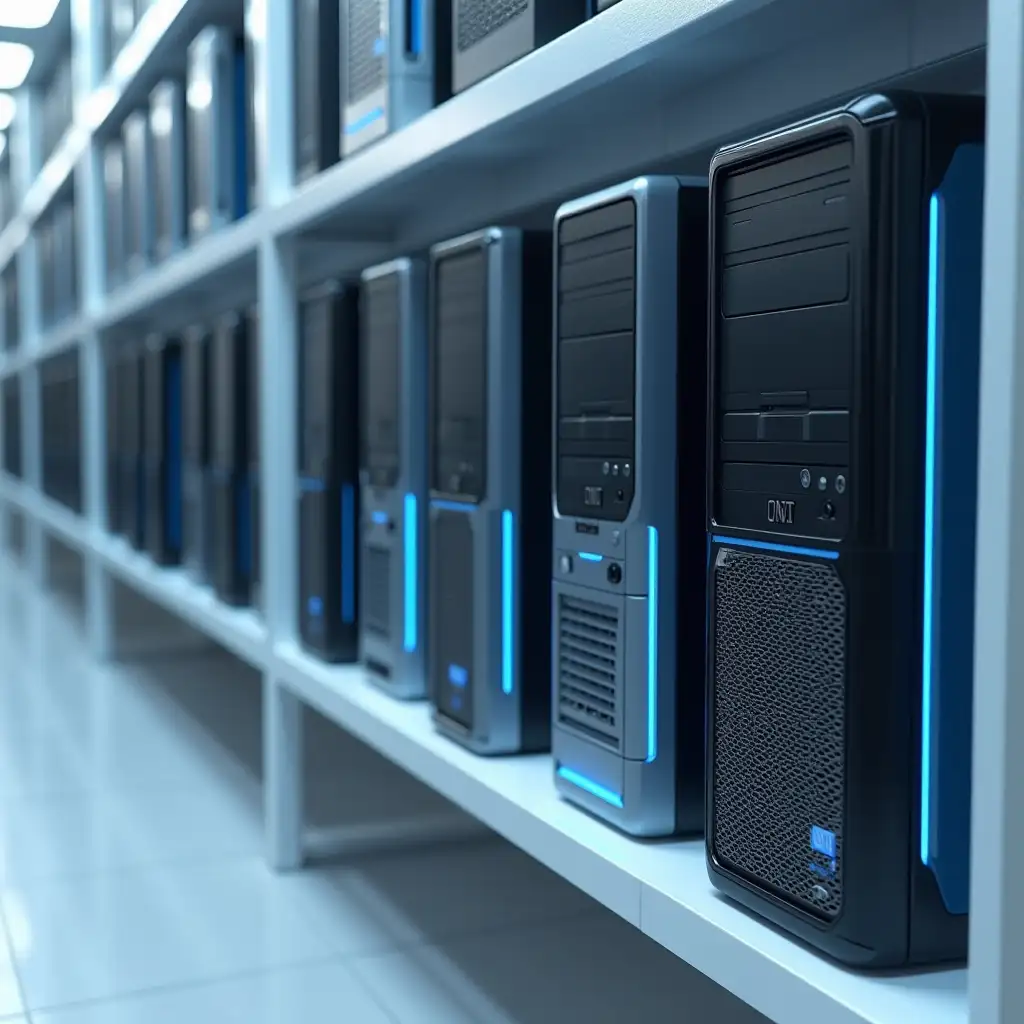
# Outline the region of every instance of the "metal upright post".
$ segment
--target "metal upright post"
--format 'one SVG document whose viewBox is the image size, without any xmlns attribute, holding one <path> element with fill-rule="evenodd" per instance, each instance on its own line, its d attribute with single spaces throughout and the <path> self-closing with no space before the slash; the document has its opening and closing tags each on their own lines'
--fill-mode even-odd
<svg viewBox="0 0 1024 1024">
<path fill-rule="evenodd" d="M 43 494 L 41 390 L 39 362 L 32 360 L 20 373 L 23 460 L 23 479 L 31 498 L 36 499 Z M 34 231 L 28 235 L 16 254 L 19 292 L 21 347 L 31 355 L 40 348 L 42 316 L 40 279 L 37 250 Z M 20 137 L 14 154 L 21 164 L 19 178 L 27 190 L 35 180 L 41 169 L 41 106 L 39 94 L 34 89 L 24 89 L 19 97 L 19 115 L 16 122 L 19 126 Z M 28 571 L 39 587 L 45 587 L 48 580 L 48 545 L 46 533 L 39 515 L 28 515 L 25 521 Z"/>
<path fill-rule="evenodd" d="M 79 293 L 89 327 L 81 340 L 80 357 L 81 460 L 84 476 L 84 514 L 88 536 L 98 536 L 106 527 L 106 378 L 101 338 L 92 325 L 92 315 L 98 312 L 103 301 L 104 232 L 102 167 L 100 151 L 94 140 L 79 160 L 74 172 L 78 247 Z M 72 0 L 72 48 L 76 117 L 103 75 L 103 5 L 101 0 Z M 93 655 L 104 660 L 113 654 L 113 582 L 96 547 L 88 545 L 84 551 L 86 630 Z"/>
<path fill-rule="evenodd" d="M 268 234 L 260 240 L 258 284 L 261 327 L 260 361 L 262 552 L 265 571 L 264 604 L 270 647 L 294 637 L 296 520 L 294 496 L 296 323 L 294 263 L 290 253 Z M 257 169 L 259 202 L 264 207 L 282 202 L 292 188 L 293 5 L 266 0 L 249 0 L 246 23 L 252 38 L 257 106 Z M 303 861 L 303 706 L 274 673 L 272 653 L 264 675 L 264 783 L 266 852 L 270 865 L 278 870 L 296 869 Z"/>
<path fill-rule="evenodd" d="M 1024 8 L 1019 0 L 990 0 L 988 5 L 987 126 L 983 272 L 983 291 L 976 600 L 972 856 L 969 993 L 971 1024 L 1015 1024 L 1024 1013 L 1024 881 L 1019 865 L 1024 839 L 1024 696 L 1024 537 L 1016 518 L 1024 498 L 1024 199 Z"/>
</svg>

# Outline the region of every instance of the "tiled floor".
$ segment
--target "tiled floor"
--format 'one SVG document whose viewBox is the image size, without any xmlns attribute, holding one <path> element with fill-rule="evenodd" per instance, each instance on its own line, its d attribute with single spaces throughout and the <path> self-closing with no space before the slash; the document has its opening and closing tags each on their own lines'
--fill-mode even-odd
<svg viewBox="0 0 1024 1024">
<path fill-rule="evenodd" d="M 272 875 L 261 858 L 258 680 L 224 655 L 183 655 L 103 667 L 89 663 L 74 616 L 52 598 L 39 598 L 10 563 L 0 563 L 0 1021 L 7 1024 L 570 1024 L 578 1022 L 747 1022 L 755 1019 L 731 997 L 509 845 L 493 837 L 367 856 L 286 876 Z M 390 800 L 424 808 L 441 802 L 371 752 L 321 723 L 309 773 L 313 815 L 371 814 Z"/>
</svg>

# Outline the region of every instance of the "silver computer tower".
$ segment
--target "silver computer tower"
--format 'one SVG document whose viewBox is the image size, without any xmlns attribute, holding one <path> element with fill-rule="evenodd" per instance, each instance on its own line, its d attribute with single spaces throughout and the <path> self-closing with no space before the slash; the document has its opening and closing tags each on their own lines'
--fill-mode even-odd
<svg viewBox="0 0 1024 1024">
<path fill-rule="evenodd" d="M 372 679 L 397 697 L 414 698 L 425 696 L 426 607 L 427 353 L 427 268 L 422 260 L 401 259 L 363 272 L 360 302 L 361 363 L 363 379 L 360 482 L 362 495 L 360 655 Z"/>
<path fill-rule="evenodd" d="M 187 139 L 189 223 L 190 237 L 197 238 L 230 222 L 234 217 L 237 204 L 235 193 L 239 176 L 238 164 L 237 129 L 236 34 L 230 29 L 219 26 L 208 26 L 199 33 L 188 48 L 187 101 Z"/>
<path fill-rule="evenodd" d="M 554 504 L 552 586 L 552 747 L 557 788 L 566 797 L 631 834 L 650 836 L 700 830 L 703 822 L 703 693 L 705 438 L 707 188 L 671 177 L 644 177 L 562 205 L 555 219 Z"/>
<path fill-rule="evenodd" d="M 588 0 L 452 0 L 452 89 L 457 93 L 554 39 L 585 19 Z"/>
<path fill-rule="evenodd" d="M 342 114 L 342 155 L 347 156 L 373 141 L 411 122 L 433 108 L 435 101 L 435 15 L 438 5 L 421 0 L 341 0 L 342 73 L 341 90 Z"/>
<path fill-rule="evenodd" d="M 104 192 L 106 276 L 105 281 L 107 290 L 111 290 L 124 282 L 125 274 L 125 244 L 124 149 L 119 139 L 107 143 L 104 152 Z"/>
<path fill-rule="evenodd" d="M 550 235 L 531 235 L 514 229 L 492 228 L 431 248 L 429 602 L 428 685 L 438 729 L 475 751 L 490 754 L 546 749 L 550 741 L 550 488 Z"/>
<path fill-rule="evenodd" d="M 154 255 L 156 259 L 164 259 L 184 246 L 187 240 L 188 224 L 186 137 L 186 109 L 185 90 L 181 81 L 165 80 L 154 88 L 150 97 L 149 120 L 153 162 L 153 207 Z"/>
<path fill-rule="evenodd" d="M 131 278 L 151 264 L 153 249 L 153 159 L 147 112 L 139 109 L 126 118 L 122 130 L 124 150 L 124 183 L 126 230 L 126 273 Z"/>
</svg>

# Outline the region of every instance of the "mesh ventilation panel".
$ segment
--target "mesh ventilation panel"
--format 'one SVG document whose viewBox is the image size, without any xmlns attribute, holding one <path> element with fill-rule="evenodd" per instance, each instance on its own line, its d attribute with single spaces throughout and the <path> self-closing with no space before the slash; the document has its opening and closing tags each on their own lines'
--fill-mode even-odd
<svg viewBox="0 0 1024 1024">
<path fill-rule="evenodd" d="M 464 52 L 528 10 L 528 0 L 457 0 L 458 50 Z"/>
<path fill-rule="evenodd" d="M 381 0 L 349 0 L 347 7 L 347 86 L 346 103 L 351 104 L 371 94 L 384 84 L 384 68 L 386 44 Z"/>
<path fill-rule="evenodd" d="M 841 910 L 844 798 L 845 649 L 846 595 L 833 565 L 723 549 L 718 553 L 714 573 L 714 706 L 712 728 L 713 760 L 713 849 L 719 862 L 805 908 L 831 919 Z M 826 856 L 812 845 L 812 829 L 817 829 L 819 848 L 823 832 L 832 835 L 833 856 Z"/>
</svg>

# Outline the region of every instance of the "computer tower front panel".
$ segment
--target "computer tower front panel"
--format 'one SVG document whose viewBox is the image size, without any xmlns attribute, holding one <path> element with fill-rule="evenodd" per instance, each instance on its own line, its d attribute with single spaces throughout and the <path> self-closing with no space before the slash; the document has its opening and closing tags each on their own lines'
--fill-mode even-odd
<svg viewBox="0 0 1024 1024">
<path fill-rule="evenodd" d="M 182 381 L 181 344 L 175 339 L 156 336 L 147 341 L 145 357 L 146 393 L 147 397 L 144 422 L 145 474 L 147 527 L 146 532 L 147 549 L 154 561 L 162 565 L 178 565 L 182 554 L 183 472 L 182 443 Z"/>
<path fill-rule="evenodd" d="M 121 284 L 125 277 L 126 243 L 124 177 L 125 173 L 124 148 L 119 140 L 108 143 L 104 150 L 104 191 L 106 270 L 105 283 L 108 291 Z"/>
<path fill-rule="evenodd" d="M 359 393 L 359 287 L 331 282 L 306 294 L 300 303 L 298 500 L 299 504 L 299 634 L 305 647 L 322 659 L 335 662 L 354 661 L 358 657 L 359 629 L 359 560 L 358 549 L 359 505 L 358 467 Z"/>
<path fill-rule="evenodd" d="M 146 516 L 142 429 L 145 404 L 143 356 L 141 346 L 132 345 L 125 348 L 119 357 L 120 374 L 118 424 L 120 439 L 121 466 L 119 477 L 122 513 L 119 517 L 122 531 L 133 546 L 140 550 L 144 549 Z"/>
<path fill-rule="evenodd" d="M 121 521 L 120 440 L 118 418 L 120 399 L 119 393 L 120 381 L 119 365 L 112 353 L 108 351 L 105 358 L 105 395 L 104 412 L 105 416 L 106 474 L 106 527 L 108 532 L 115 534 L 121 532 Z"/>
<path fill-rule="evenodd" d="M 190 45 L 188 54 L 187 123 L 189 230 L 193 239 L 244 215 L 248 206 L 248 111 L 246 99 L 247 81 L 244 43 L 231 28 L 208 25 Z"/>
<path fill-rule="evenodd" d="M 183 393 L 182 425 L 183 445 L 183 560 L 190 574 L 199 581 L 206 582 L 210 574 L 209 445 L 209 405 L 208 370 L 211 342 L 209 333 L 203 328 L 197 327 L 186 332 L 182 353 Z"/>
<path fill-rule="evenodd" d="M 186 149 L 186 109 L 185 90 L 181 81 L 169 79 L 157 84 L 150 96 L 149 120 L 153 160 L 153 175 L 152 179 L 154 254 L 157 259 L 164 259 L 184 246 L 188 236 L 188 203 L 187 190 L 188 168 Z"/>
<path fill-rule="evenodd" d="M 126 271 L 129 277 L 135 276 L 151 263 L 153 251 L 153 161 L 147 114 L 143 111 L 136 111 L 127 117 L 122 128 L 125 167 Z"/>
<path fill-rule="evenodd" d="M 344 58 L 342 62 L 342 151 L 347 156 L 390 132 L 401 128 L 422 116 L 447 95 L 448 35 L 447 2 L 428 3 L 423 0 L 341 0 Z M 436 39 L 444 40 L 439 48 Z"/>
<path fill-rule="evenodd" d="M 457 93 L 549 42 L 584 20 L 587 12 L 587 0 L 506 0 L 496 3 L 491 0 L 452 0 L 452 59 L 453 91 Z"/>
<path fill-rule="evenodd" d="M 249 500 L 251 512 L 250 552 L 252 604 L 257 608 L 262 608 L 262 580 L 261 535 L 262 513 L 261 502 L 260 417 L 260 350 L 261 342 L 259 310 L 257 306 L 252 306 L 248 312 L 248 327 L 249 349 L 248 359 L 247 434 Z"/>
<path fill-rule="evenodd" d="M 866 97 L 821 117 L 719 152 L 712 163 L 712 289 L 710 401 L 707 840 L 710 877 L 724 891 L 842 961 L 869 968 L 964 958 L 966 953 L 973 613 L 973 539 L 975 532 L 983 105 L 980 101 L 896 94 Z"/>
<path fill-rule="evenodd" d="M 295 156 L 296 179 L 301 181 L 337 162 L 340 156 L 341 113 L 340 108 L 340 42 L 339 25 L 342 0 L 293 0 L 295 7 Z"/>
<path fill-rule="evenodd" d="M 707 189 L 672 177 L 645 177 L 566 204 L 556 215 L 554 550 L 552 608 L 553 749 L 557 787 L 563 795 L 633 835 L 658 835 L 703 830 L 703 732 L 705 589 L 705 462 Z"/>
<path fill-rule="evenodd" d="M 247 424 L 248 356 L 247 322 L 243 315 L 232 313 L 222 318 L 215 328 L 211 344 L 210 414 L 211 436 L 210 466 L 211 540 L 213 584 L 220 598 L 229 604 L 242 605 L 250 603 L 251 565 L 251 498 L 248 482 Z"/>
<path fill-rule="evenodd" d="M 427 269 L 421 260 L 401 259 L 363 272 L 361 303 L 362 430 L 361 491 L 362 515 L 361 548 L 361 658 L 372 678 L 397 697 L 416 698 L 425 695 L 425 636 L 427 404 Z"/>
<path fill-rule="evenodd" d="M 509 229 L 489 229 L 431 249 L 429 615 L 428 684 L 439 729 L 478 752 L 492 754 L 545 749 L 550 741 L 549 620 L 550 454 L 550 240 Z M 524 365 L 530 375 L 530 389 L 523 391 Z"/>
</svg>

